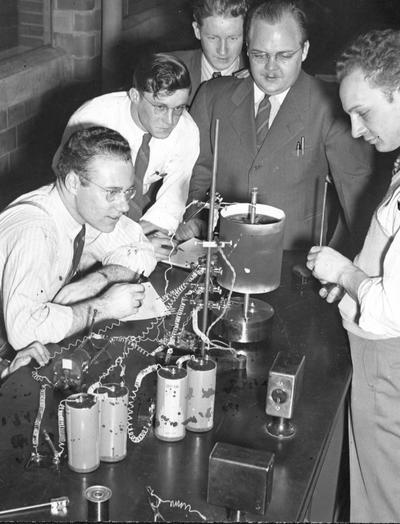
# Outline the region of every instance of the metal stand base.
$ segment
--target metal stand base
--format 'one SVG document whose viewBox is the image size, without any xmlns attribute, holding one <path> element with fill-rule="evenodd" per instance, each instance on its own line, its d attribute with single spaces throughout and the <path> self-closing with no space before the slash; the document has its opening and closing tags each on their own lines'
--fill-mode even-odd
<svg viewBox="0 0 400 524">
<path fill-rule="evenodd" d="M 268 321 L 274 314 L 274 310 L 271 305 L 261 300 L 250 297 L 248 301 L 247 316 L 244 316 L 244 307 L 245 297 L 235 297 L 231 300 L 231 304 L 223 318 L 215 326 L 214 331 L 222 338 L 232 341 L 243 343 L 250 343 L 259 341 L 267 338 L 269 331 L 269 325 Z"/>
<path fill-rule="evenodd" d="M 296 432 L 296 426 L 288 419 L 280 417 L 272 417 L 272 420 L 266 424 L 266 430 L 268 434 L 274 437 L 282 439 L 287 438 L 293 437 Z"/>
</svg>

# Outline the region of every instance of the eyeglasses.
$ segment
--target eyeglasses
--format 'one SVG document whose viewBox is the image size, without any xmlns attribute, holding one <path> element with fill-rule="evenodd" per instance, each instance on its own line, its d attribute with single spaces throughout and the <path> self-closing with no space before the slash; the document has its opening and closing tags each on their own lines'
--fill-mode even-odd
<svg viewBox="0 0 400 524">
<path fill-rule="evenodd" d="M 291 60 L 299 51 L 303 49 L 303 46 L 301 46 L 297 49 L 292 51 L 284 51 L 278 52 L 274 54 L 270 54 L 265 52 L 254 51 L 250 51 L 248 54 L 249 58 L 253 60 L 258 63 L 264 64 L 268 62 L 273 59 L 278 63 L 282 64 L 287 62 Z"/>
<path fill-rule="evenodd" d="M 138 189 L 134 186 L 131 187 L 124 191 L 122 188 L 114 188 L 110 189 L 105 187 L 82 175 L 79 175 L 80 178 L 96 186 L 102 190 L 106 193 L 106 198 L 108 202 L 112 203 L 118 200 L 122 196 L 127 200 L 133 199 Z"/>
<path fill-rule="evenodd" d="M 142 93 L 142 98 L 147 102 L 153 107 L 154 113 L 162 115 L 167 115 L 170 110 L 172 110 L 172 113 L 176 116 L 181 116 L 184 111 L 187 107 L 186 105 L 182 105 L 172 108 L 171 108 L 164 104 L 154 104 L 152 101 L 148 100 Z"/>
</svg>

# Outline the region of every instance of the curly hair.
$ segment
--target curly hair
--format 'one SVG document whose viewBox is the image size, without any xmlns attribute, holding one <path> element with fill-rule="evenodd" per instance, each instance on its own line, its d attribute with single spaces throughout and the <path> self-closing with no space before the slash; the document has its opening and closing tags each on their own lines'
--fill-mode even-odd
<svg viewBox="0 0 400 524">
<path fill-rule="evenodd" d="M 73 133 L 66 142 L 63 147 L 56 167 L 57 177 L 64 181 L 67 174 L 73 171 L 77 174 L 88 175 L 88 164 L 95 156 L 114 157 L 126 162 L 131 162 L 131 152 L 130 147 L 126 139 L 121 136 L 117 131 L 105 127 L 97 126 L 78 130 Z"/>
<path fill-rule="evenodd" d="M 304 6 L 303 0 L 265 0 L 261 2 L 258 1 L 251 7 L 247 15 L 245 29 L 246 39 L 248 39 L 249 31 L 252 23 L 254 19 L 261 19 L 273 24 L 280 21 L 285 14 L 291 14 L 297 23 L 301 32 L 302 44 L 308 40 L 308 20 Z"/>
<path fill-rule="evenodd" d="M 191 84 L 190 75 L 184 63 L 179 59 L 171 55 L 160 53 L 154 53 L 150 54 L 145 54 L 138 63 L 134 71 L 132 84 L 141 94 L 144 92 L 151 92 L 155 96 L 160 92 L 164 92 L 168 94 L 180 89 L 191 89 Z"/>
<path fill-rule="evenodd" d="M 373 30 L 367 33 L 360 35 L 353 40 L 342 53 L 338 59 L 336 65 L 337 80 L 341 81 L 345 77 L 355 70 L 360 70 L 364 73 L 365 77 L 373 86 L 381 88 L 391 102 L 393 93 L 400 88 L 400 30 L 385 29 L 383 30 Z"/>
<path fill-rule="evenodd" d="M 245 16 L 249 7 L 249 0 L 191 0 L 192 11 L 194 20 L 201 26 L 203 19 L 212 16 L 234 17 Z"/>
</svg>

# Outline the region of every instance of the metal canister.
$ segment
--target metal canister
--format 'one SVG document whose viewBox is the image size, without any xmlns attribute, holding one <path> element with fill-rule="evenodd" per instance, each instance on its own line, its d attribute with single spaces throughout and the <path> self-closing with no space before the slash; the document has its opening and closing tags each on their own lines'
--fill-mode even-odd
<svg viewBox="0 0 400 524">
<path fill-rule="evenodd" d="M 168 366 L 158 370 L 157 393 L 155 431 L 155 436 L 161 440 L 172 442 L 180 440 L 185 437 L 186 431 L 184 423 L 186 419 L 187 372 L 184 368 L 180 368 L 176 366 Z"/>
<path fill-rule="evenodd" d="M 70 396 L 65 400 L 66 408 L 66 424 L 67 436 L 68 458 L 68 464 L 71 469 L 76 472 L 85 473 L 93 471 L 99 466 L 100 462 L 99 446 L 100 438 L 100 431 L 99 424 L 100 420 L 99 411 L 99 404 L 97 399 L 94 395 L 86 393 L 79 393 Z"/>
<path fill-rule="evenodd" d="M 85 491 L 85 497 L 87 500 L 87 520 L 93 522 L 103 522 L 109 520 L 109 501 L 112 495 L 112 491 L 107 487 L 99 485 L 89 486 Z"/>
<path fill-rule="evenodd" d="M 128 396 L 129 392 L 127 387 L 116 384 L 105 384 L 93 390 L 94 395 L 99 399 L 100 415 L 100 460 L 107 462 L 116 462 L 125 458 L 127 453 L 127 435 L 128 413 Z"/>
<path fill-rule="evenodd" d="M 216 362 L 207 357 L 205 358 L 196 358 L 188 361 L 187 365 L 188 381 L 187 404 L 187 414 L 186 429 L 195 432 L 203 432 L 211 430 L 213 426 L 216 379 Z"/>
</svg>

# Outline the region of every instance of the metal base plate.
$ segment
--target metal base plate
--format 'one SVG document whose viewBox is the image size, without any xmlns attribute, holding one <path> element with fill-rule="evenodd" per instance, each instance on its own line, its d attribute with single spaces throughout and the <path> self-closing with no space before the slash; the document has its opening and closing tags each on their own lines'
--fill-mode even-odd
<svg viewBox="0 0 400 524">
<path fill-rule="evenodd" d="M 268 321 L 274 316 L 274 308 L 269 304 L 261 300 L 250 297 L 247 318 L 244 317 L 244 297 L 235 297 L 231 299 L 231 304 L 224 316 L 215 326 L 214 332 L 222 338 L 232 341 L 243 343 L 247 343 L 256 342 L 267 338 L 270 326 Z"/>
<path fill-rule="evenodd" d="M 296 426 L 288 419 L 277 417 L 273 417 L 271 421 L 266 424 L 266 429 L 268 434 L 274 437 L 282 439 L 292 437 L 296 432 Z"/>
</svg>

